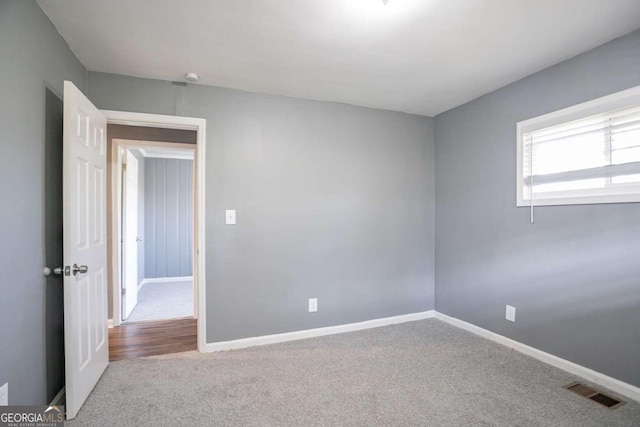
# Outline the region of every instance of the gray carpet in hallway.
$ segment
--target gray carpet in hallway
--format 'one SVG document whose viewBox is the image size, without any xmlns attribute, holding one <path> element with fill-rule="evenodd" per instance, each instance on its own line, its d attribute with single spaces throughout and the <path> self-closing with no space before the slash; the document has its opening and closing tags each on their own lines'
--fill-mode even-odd
<svg viewBox="0 0 640 427">
<path fill-rule="evenodd" d="M 192 352 L 116 362 L 111 364 L 75 420 L 68 422 L 69 426 L 517 426 L 640 426 L 640 404 L 633 402 L 613 411 L 563 389 L 563 385 L 577 379 L 575 376 L 537 361 L 515 351 L 433 319 L 349 333 L 240 350 L 206 354 Z"/>
<path fill-rule="evenodd" d="M 161 283 L 147 283 L 140 290 L 138 294 L 138 303 L 126 321 L 130 322 L 160 320 L 193 316 L 194 298 L 193 287 L 193 283 L 190 279 L 189 281 Z"/>
</svg>

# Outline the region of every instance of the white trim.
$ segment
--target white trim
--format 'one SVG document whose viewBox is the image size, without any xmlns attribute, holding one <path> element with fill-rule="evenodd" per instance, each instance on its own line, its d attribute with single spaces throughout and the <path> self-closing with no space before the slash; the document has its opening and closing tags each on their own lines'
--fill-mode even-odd
<svg viewBox="0 0 640 427">
<path fill-rule="evenodd" d="M 107 197 L 111 197 L 111 217 L 109 217 L 109 210 L 107 210 L 107 221 L 112 225 L 111 236 L 111 252 L 108 256 L 111 260 L 111 277 L 112 299 L 112 324 L 116 327 L 121 325 L 121 295 L 120 288 L 122 267 L 120 254 L 121 248 L 122 225 L 120 220 L 122 187 L 122 174 L 123 150 L 114 143 L 111 149 L 112 150 L 111 163 L 106 166 L 111 170 L 111 179 L 108 180 L 111 185 L 111 194 Z M 114 227 L 114 217 L 118 218 Z"/>
<path fill-rule="evenodd" d="M 195 188 L 194 197 L 196 205 L 195 213 L 194 263 L 195 311 L 197 319 L 197 334 L 198 350 L 204 353 L 206 346 L 206 299 L 205 240 L 205 198 L 206 130 L 206 119 L 198 118 L 129 112 L 106 110 L 101 110 L 107 119 L 107 124 L 115 124 L 161 128 L 192 130 L 197 132 L 196 144 L 195 169 L 194 173 L 195 181 Z M 114 312 L 119 309 L 120 295 L 114 288 Z M 114 319 L 116 326 L 120 324 L 120 316 L 118 312 Z M 117 260 L 114 264 L 113 270 L 118 269 Z M 117 279 L 119 273 L 116 271 L 113 277 Z M 114 243 L 112 248 L 119 248 L 118 244 Z M 112 189 L 112 199 L 114 196 L 114 189 Z M 114 242 L 118 242 L 117 234 Z"/>
<path fill-rule="evenodd" d="M 49 404 L 48 406 L 56 406 L 61 405 L 63 404 L 66 390 L 66 386 L 62 386 L 64 387 L 60 390 Z"/>
<path fill-rule="evenodd" d="M 395 324 L 426 319 L 433 318 L 435 313 L 432 309 L 428 311 L 396 316 L 340 325 L 303 330 L 277 334 L 233 340 L 229 341 L 210 343 L 206 344 L 206 352 L 212 352 L 237 349 L 291 341 L 315 337 L 345 333 Z"/>
<path fill-rule="evenodd" d="M 118 138 L 113 138 L 113 141 L 118 143 L 119 146 L 126 149 L 136 149 L 141 152 L 141 153 L 148 149 L 166 150 L 170 154 L 164 158 L 179 158 L 174 156 L 194 156 L 197 148 L 194 144 L 159 141 L 137 140 L 133 140 Z M 193 161 L 193 157 L 189 158 Z"/>
<path fill-rule="evenodd" d="M 537 193 L 535 199 L 535 206 L 566 206 L 571 205 L 594 204 L 628 203 L 635 203 L 640 202 L 640 194 L 613 194 L 601 196 L 559 197 L 551 197 L 544 199 L 539 197 L 541 193 Z M 528 200 L 522 201 L 518 199 L 517 207 L 530 207 L 530 201 Z"/>
<path fill-rule="evenodd" d="M 640 85 L 632 88 L 608 95 L 529 119 L 521 121 L 516 124 L 517 164 L 516 188 L 517 186 L 516 207 L 531 207 L 531 201 L 523 198 L 523 186 L 524 182 L 523 171 L 522 135 L 525 133 L 599 114 L 640 103 Z M 624 194 L 591 195 L 587 194 L 576 197 L 568 197 L 542 198 L 538 193 L 535 198 L 535 206 L 547 206 L 606 203 L 627 203 L 640 202 L 640 194 L 636 193 Z"/>
<path fill-rule="evenodd" d="M 516 149 L 517 153 L 516 160 L 516 206 L 518 207 L 525 206 L 525 202 L 523 192 L 524 177 L 523 174 L 523 144 L 522 140 L 523 128 L 522 122 L 518 122 L 516 125 Z M 531 200 L 529 200 L 529 207 L 531 204 Z"/>
<path fill-rule="evenodd" d="M 498 334 L 472 324 L 439 312 L 435 312 L 435 318 L 457 327 L 473 333 L 477 335 L 495 342 L 504 345 L 538 360 L 583 378 L 607 388 L 626 397 L 634 400 L 640 402 L 640 388 L 564 359 Z"/>
<path fill-rule="evenodd" d="M 143 284 L 152 283 L 165 283 L 178 282 L 191 281 L 195 278 L 192 276 L 186 276 L 182 277 L 173 277 L 151 278 L 146 278 L 141 281 L 141 285 L 140 288 Z"/>
<path fill-rule="evenodd" d="M 640 402 L 640 388 L 556 356 L 461 320 L 433 310 L 428 311 L 341 325 L 247 338 L 206 344 L 205 351 L 210 352 L 224 351 L 285 342 L 303 339 L 350 332 L 407 322 L 433 318 L 443 321 L 451 325 L 473 333 L 488 340 L 504 345 L 540 361 L 600 385 L 630 399 Z"/>
<path fill-rule="evenodd" d="M 162 128 L 172 129 L 195 130 L 199 131 L 204 129 L 206 125 L 206 120 L 202 118 L 196 118 L 179 116 L 152 114 L 120 111 L 108 110 L 101 110 L 103 114 L 107 117 L 108 124 Z"/>
<path fill-rule="evenodd" d="M 108 319 L 108 329 L 110 329 L 114 327 L 114 319 L 112 318 L 110 319 Z"/>
<path fill-rule="evenodd" d="M 631 104 L 635 103 L 640 95 L 640 85 L 632 88 L 601 97 L 539 116 L 519 122 L 524 133 L 544 128 L 590 116 L 617 109 L 627 107 Z"/>
<path fill-rule="evenodd" d="M 137 289 L 140 291 L 144 285 L 154 283 L 173 283 L 178 282 L 193 281 L 194 277 L 192 276 L 185 276 L 183 277 L 175 277 L 153 278 L 146 278 L 141 281 L 138 285 Z"/>
<path fill-rule="evenodd" d="M 193 160 L 195 150 L 190 151 L 170 152 L 163 153 L 161 152 L 155 152 L 148 148 L 139 148 L 138 150 L 143 157 L 148 158 L 174 159 L 187 160 Z"/>
</svg>

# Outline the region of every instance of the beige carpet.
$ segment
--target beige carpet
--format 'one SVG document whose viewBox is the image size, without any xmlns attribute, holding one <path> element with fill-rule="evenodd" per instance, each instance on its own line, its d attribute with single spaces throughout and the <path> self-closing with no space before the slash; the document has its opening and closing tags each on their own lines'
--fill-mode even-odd
<svg viewBox="0 0 640 427">
<path fill-rule="evenodd" d="M 138 302 L 134 309 L 126 320 L 128 322 L 160 320 L 193 316 L 194 308 L 194 303 L 193 280 L 179 282 L 155 283 L 148 283 L 143 286 L 138 293 Z"/>
<path fill-rule="evenodd" d="M 508 348 L 478 337 L 437 320 L 432 319 L 350 333 L 240 350 L 206 354 L 184 353 L 112 363 L 76 419 L 68 426 L 482 426 L 640 426 L 640 403 L 630 403 L 614 411 L 562 389 L 577 377 L 537 361 Z"/>
</svg>

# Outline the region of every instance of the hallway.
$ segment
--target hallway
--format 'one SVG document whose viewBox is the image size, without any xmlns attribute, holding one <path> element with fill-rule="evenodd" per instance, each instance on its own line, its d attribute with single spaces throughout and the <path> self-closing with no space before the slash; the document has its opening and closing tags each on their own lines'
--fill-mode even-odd
<svg viewBox="0 0 640 427">
<path fill-rule="evenodd" d="M 126 320 L 127 323 L 131 322 L 152 321 L 174 319 L 194 316 L 194 301 L 193 280 L 186 280 L 179 282 L 153 283 L 148 283 L 141 287 L 138 292 L 138 302 L 134 309 Z"/>
</svg>

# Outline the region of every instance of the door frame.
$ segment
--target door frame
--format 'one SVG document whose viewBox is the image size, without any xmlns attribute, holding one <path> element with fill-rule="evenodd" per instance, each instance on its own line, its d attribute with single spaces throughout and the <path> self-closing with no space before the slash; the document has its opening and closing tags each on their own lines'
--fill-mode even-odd
<svg viewBox="0 0 640 427">
<path fill-rule="evenodd" d="M 122 262 L 125 257 L 125 246 L 122 239 L 125 234 L 126 223 L 123 218 L 126 210 L 125 195 L 126 182 L 123 178 L 123 167 L 126 150 L 155 148 L 168 150 L 175 152 L 189 153 L 195 165 L 196 157 L 196 146 L 192 144 L 155 141 L 133 140 L 114 138 L 112 142 L 111 151 L 112 167 L 113 173 L 110 181 L 115 198 L 109 221 L 114 232 L 114 242 L 119 245 L 113 247 L 110 256 L 117 256 L 118 260 L 111 260 L 113 266 L 118 268 L 118 276 L 114 276 L 112 300 L 113 308 L 112 313 L 114 317 L 120 311 L 120 317 L 113 319 L 115 327 L 116 319 L 119 325 L 123 323 L 124 302 L 121 291 L 124 286 L 127 265 Z M 198 304 L 198 290 L 195 278 L 196 264 L 194 255 L 192 266 L 192 270 L 194 318 L 198 318 L 199 309 Z M 192 232 L 193 242 L 193 255 L 198 251 L 196 245 L 198 226 L 196 219 L 196 197 L 193 199 L 193 228 Z M 197 179 L 196 170 L 194 166 L 192 178 L 193 187 L 195 190 Z"/>
<path fill-rule="evenodd" d="M 117 189 L 119 193 L 118 199 L 119 205 L 110 219 L 112 225 L 115 219 L 118 223 L 118 227 L 112 227 L 121 230 L 120 239 L 120 256 L 118 261 L 121 269 L 121 275 L 117 278 L 119 283 L 120 291 L 120 307 L 118 308 L 120 321 L 124 318 L 128 307 L 127 298 L 122 299 L 122 289 L 128 288 L 127 283 L 128 276 L 130 269 L 128 258 L 131 258 L 129 253 L 131 242 L 128 242 L 126 238 L 130 231 L 128 217 L 130 212 L 129 197 L 131 189 L 129 187 L 129 181 L 131 170 L 129 163 L 134 158 L 136 162 L 136 173 L 138 173 L 137 164 L 137 160 L 132 152 L 124 154 L 123 150 L 130 151 L 121 146 L 116 148 L 112 148 L 112 156 L 115 149 L 118 153 L 117 174 L 111 177 L 111 186 L 119 179 L 120 182 Z M 136 199 L 136 238 L 135 242 L 136 246 L 135 250 L 136 254 L 135 264 L 136 270 L 136 281 L 137 283 L 138 260 L 137 253 L 138 240 L 137 238 L 140 234 L 137 223 L 139 219 L 137 201 Z M 136 176 L 136 197 L 137 199 L 140 185 Z M 121 140 L 114 139 L 112 143 L 119 144 Z M 116 311 L 114 306 L 112 315 L 115 315 Z M 122 153 L 123 159 L 119 158 Z M 136 293 L 136 303 L 137 301 L 137 291 Z M 115 286 L 113 290 L 115 293 Z"/>
<path fill-rule="evenodd" d="M 193 274 L 195 290 L 194 296 L 196 309 L 194 313 L 197 320 L 197 336 L 198 352 L 206 352 L 206 300 L 205 237 L 205 179 L 206 119 L 189 117 L 163 115 L 107 110 L 100 110 L 107 117 L 107 125 L 111 124 L 196 131 L 196 139 L 194 159 L 194 200 L 195 204 L 194 215 L 194 269 Z M 119 185 L 118 168 L 121 163 L 119 147 L 126 145 L 119 143 L 114 140 L 111 148 L 112 156 L 108 167 L 111 172 L 111 180 L 112 186 L 110 194 L 111 216 L 109 220 L 112 225 L 110 239 L 111 243 L 109 252 L 112 261 L 111 272 L 113 295 L 113 314 L 120 307 L 121 299 L 119 288 L 121 275 L 119 238 L 120 234 L 118 215 L 119 204 L 118 199 Z M 193 146 L 185 148 L 186 144 L 172 143 L 155 143 L 171 149 L 179 148 L 193 150 Z M 132 141 L 131 148 L 143 148 L 153 143 L 138 141 Z M 120 316 L 113 315 L 113 327 L 121 324 Z"/>
</svg>

